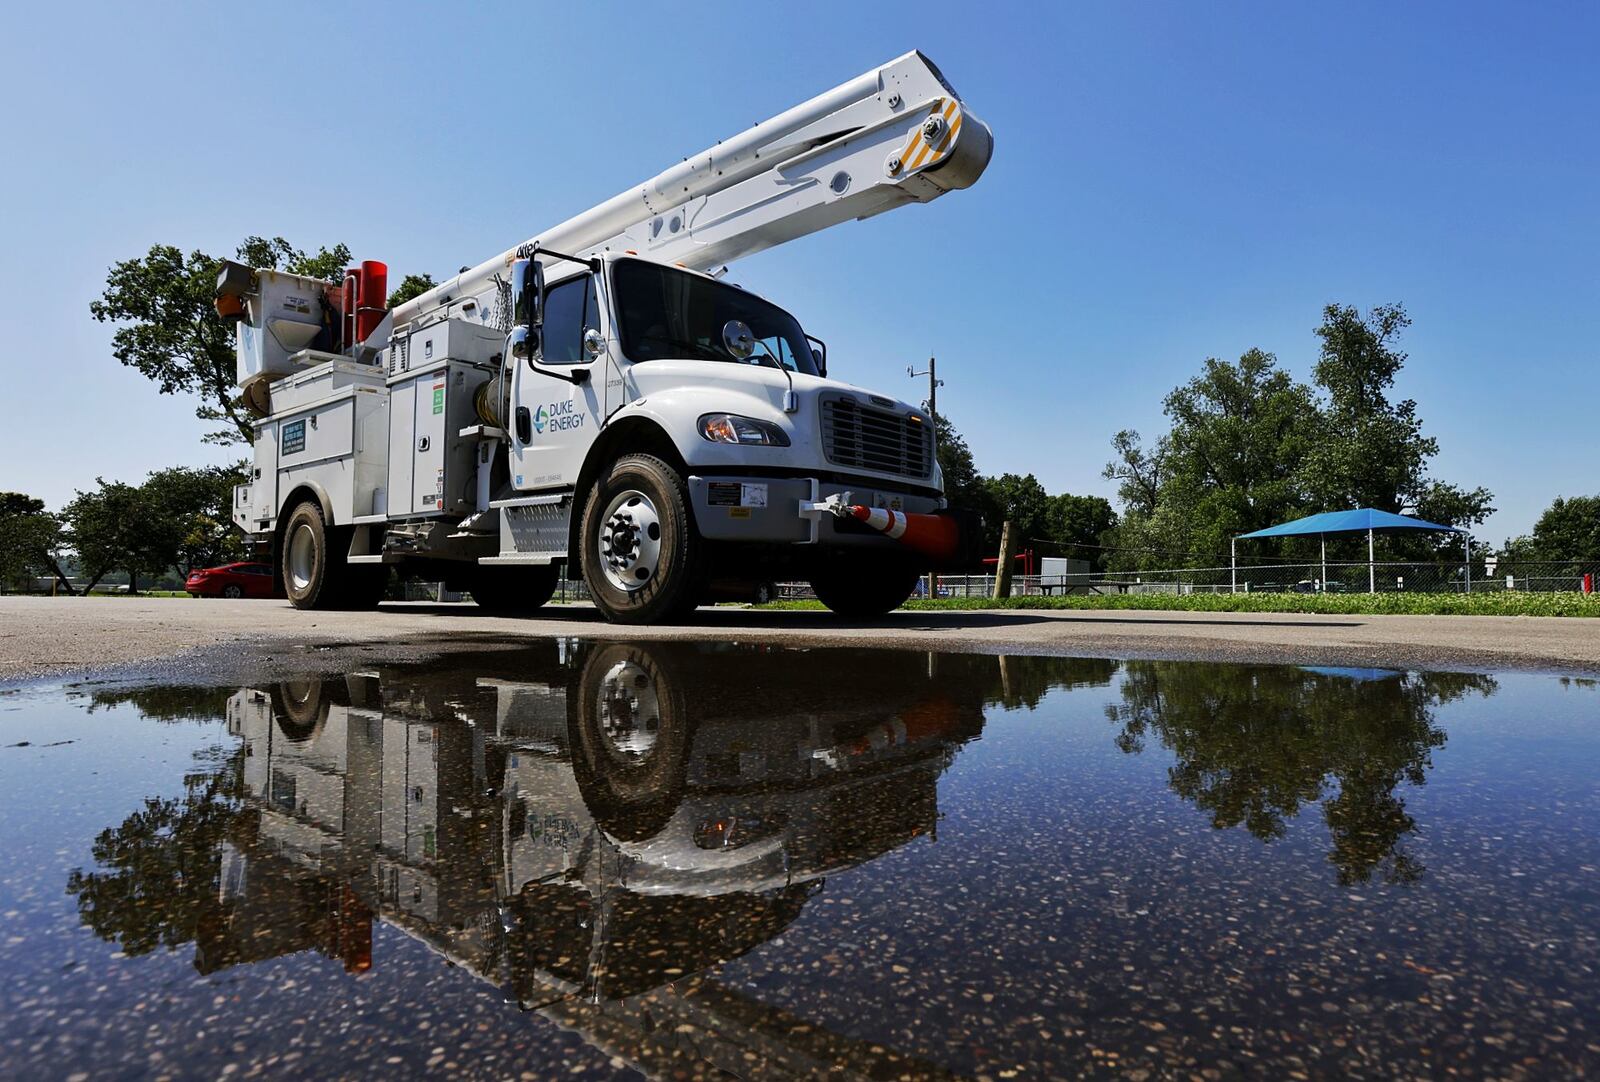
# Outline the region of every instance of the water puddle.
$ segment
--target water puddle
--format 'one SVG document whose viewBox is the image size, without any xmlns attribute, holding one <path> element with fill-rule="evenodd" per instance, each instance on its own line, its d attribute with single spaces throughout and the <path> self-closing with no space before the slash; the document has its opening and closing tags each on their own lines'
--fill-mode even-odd
<svg viewBox="0 0 1600 1082">
<path fill-rule="evenodd" d="M 0 879 L 0 1073 L 8 1077 L 419 1074 L 544 1078 L 558 1074 L 767 1077 L 835 1072 L 871 1077 L 1255 1074 L 1300 1075 L 1580 1074 L 1600 1066 L 1600 695 L 1592 682 L 1541 676 L 561 640 L 252 686 L 32 688 L 0 697 L 0 812 L 8 842 Z"/>
</svg>

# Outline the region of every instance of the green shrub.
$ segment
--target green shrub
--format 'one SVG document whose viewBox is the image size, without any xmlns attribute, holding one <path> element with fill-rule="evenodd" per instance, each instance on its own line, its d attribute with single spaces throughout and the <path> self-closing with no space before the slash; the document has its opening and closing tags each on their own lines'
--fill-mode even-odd
<svg viewBox="0 0 1600 1082">
<path fill-rule="evenodd" d="M 996 600 L 985 598 L 945 598 L 909 601 L 904 608 L 920 611 L 943 610 L 1019 609 L 1038 610 L 1150 610 L 1208 612 L 1288 613 L 1342 615 L 1452 615 L 1600 617 L 1600 595 L 1585 595 L 1580 592 L 1523 592 L 1499 591 L 1491 593 L 1458 593 L 1302 594 L 1286 593 L 1218 594 L 1139 594 L 1071 596 L 1025 596 Z M 788 601 L 763 606 L 774 609 L 820 609 L 818 602 Z"/>
</svg>

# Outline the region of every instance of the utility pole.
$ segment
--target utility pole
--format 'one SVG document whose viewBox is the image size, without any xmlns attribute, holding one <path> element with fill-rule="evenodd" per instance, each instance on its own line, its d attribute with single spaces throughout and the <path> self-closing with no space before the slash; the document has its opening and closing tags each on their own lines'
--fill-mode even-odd
<svg viewBox="0 0 1600 1082">
<path fill-rule="evenodd" d="M 938 417 L 936 405 L 937 388 L 943 383 L 936 376 L 936 358 L 930 355 L 928 371 L 920 373 L 915 370 L 914 365 L 908 365 L 908 377 L 913 378 L 926 375 L 929 381 L 927 408 L 934 425 L 935 438 L 937 439 L 937 429 Z M 926 577 L 926 595 L 930 600 L 936 596 L 937 582 L 935 574 L 931 571 Z"/>
<path fill-rule="evenodd" d="M 929 389 L 927 403 L 928 410 L 936 422 L 938 417 L 936 403 L 937 388 L 944 382 L 936 378 L 936 358 L 930 356 L 928 369 L 924 372 L 917 372 L 913 366 L 908 366 L 908 377 L 915 378 L 926 375 L 929 380 Z"/>
<path fill-rule="evenodd" d="M 1017 538 L 1013 523 L 1008 519 L 1003 522 L 996 571 L 996 575 L 992 597 L 997 600 L 1011 596 L 1014 561 L 1016 557 Z"/>
</svg>

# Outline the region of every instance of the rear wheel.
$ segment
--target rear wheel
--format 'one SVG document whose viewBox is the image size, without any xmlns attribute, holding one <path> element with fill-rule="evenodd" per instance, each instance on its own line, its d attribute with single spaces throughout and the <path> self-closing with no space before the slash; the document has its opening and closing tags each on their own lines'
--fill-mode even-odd
<svg viewBox="0 0 1600 1082">
<path fill-rule="evenodd" d="M 542 566 L 505 567 L 477 567 L 470 577 L 468 589 L 475 603 L 486 611 L 513 615 L 532 613 L 548 602 L 553 595 L 558 584 L 557 568 L 553 564 Z"/>
<path fill-rule="evenodd" d="M 818 598 L 833 612 L 842 617 L 859 619 L 880 617 L 903 604 L 914 591 L 920 571 L 903 559 L 872 553 L 842 553 L 813 571 L 810 582 Z"/>
<path fill-rule="evenodd" d="M 221 593 L 222 597 L 230 599 L 239 599 L 244 596 L 242 588 L 237 585 L 229 585 L 224 587 Z"/>
<path fill-rule="evenodd" d="M 281 550 L 281 575 L 287 596 L 294 606 L 301 609 L 325 609 L 334 607 L 336 574 L 330 566 L 330 550 L 328 532 L 319 506 L 314 501 L 304 501 L 291 510 L 283 535 Z"/>
<path fill-rule="evenodd" d="M 686 615 L 698 603 L 699 540 L 693 528 L 686 486 L 676 470 L 659 458 L 643 454 L 626 456 L 612 465 L 596 482 L 587 501 L 580 530 L 583 574 L 597 608 L 612 622 L 639 624 L 666 622 Z"/>
<path fill-rule="evenodd" d="M 290 513 L 282 536 L 280 572 L 286 595 L 296 608 L 316 610 L 375 607 L 381 599 L 388 571 L 381 565 L 352 567 L 347 560 L 350 530 L 327 527 L 317 502 L 308 500 L 299 504 Z"/>
</svg>

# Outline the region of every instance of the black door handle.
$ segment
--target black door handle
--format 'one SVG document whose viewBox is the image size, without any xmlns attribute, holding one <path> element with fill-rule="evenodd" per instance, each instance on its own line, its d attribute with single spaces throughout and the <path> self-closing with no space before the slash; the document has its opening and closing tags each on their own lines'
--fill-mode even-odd
<svg viewBox="0 0 1600 1082">
<path fill-rule="evenodd" d="M 523 406 L 518 406 L 515 412 L 515 424 L 517 441 L 522 444 L 530 443 L 532 432 L 530 408 Z"/>
</svg>

